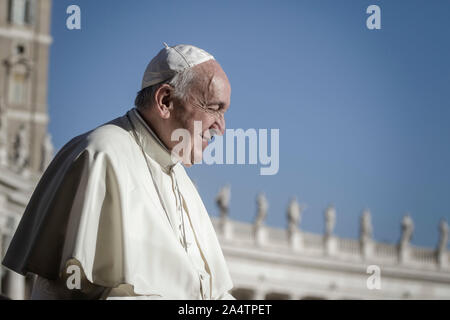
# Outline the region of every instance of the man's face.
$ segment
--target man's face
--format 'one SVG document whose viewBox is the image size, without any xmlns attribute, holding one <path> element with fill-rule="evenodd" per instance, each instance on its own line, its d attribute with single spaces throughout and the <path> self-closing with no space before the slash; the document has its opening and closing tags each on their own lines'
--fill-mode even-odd
<svg viewBox="0 0 450 320">
<path fill-rule="evenodd" d="M 201 64 L 195 67 L 197 74 L 188 90 L 187 97 L 175 105 L 173 115 L 176 128 L 182 128 L 188 130 L 190 134 L 191 163 L 201 161 L 204 149 L 207 147 L 211 130 L 215 130 L 216 134 L 223 135 L 225 131 L 225 120 L 224 115 L 229 107 L 230 103 L 231 88 L 227 76 L 216 61 L 212 60 Z M 194 121 L 199 121 L 201 124 L 201 130 L 194 130 Z"/>
</svg>

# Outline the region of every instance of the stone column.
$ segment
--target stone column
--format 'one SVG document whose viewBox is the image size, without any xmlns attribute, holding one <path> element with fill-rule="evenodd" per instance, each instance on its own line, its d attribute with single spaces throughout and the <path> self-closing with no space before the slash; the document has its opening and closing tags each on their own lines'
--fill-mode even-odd
<svg viewBox="0 0 450 320">
<path fill-rule="evenodd" d="M 329 235 L 331 236 L 325 236 L 324 241 L 324 250 L 326 255 L 331 256 L 335 255 L 337 251 L 337 240 L 335 236 Z"/>
<path fill-rule="evenodd" d="M 6 295 L 10 298 L 14 300 L 24 300 L 25 296 L 25 277 L 13 271 L 9 270 L 8 271 L 6 276 L 7 278 L 7 290 Z"/>
<path fill-rule="evenodd" d="M 25 300 L 25 288 L 26 286 L 25 277 L 13 271 L 3 267 L 3 272 L 5 273 L 6 281 L 6 285 L 3 291 L 5 295 L 11 299 L 16 300 Z M 11 242 L 14 232 L 17 228 L 20 218 L 19 216 L 7 216 L 7 222 L 3 221 L 3 225 L 5 229 L 3 237 L 3 253 L 5 253 Z M 6 202 L 3 207 L 3 213 L 5 212 Z M 5 216 L 2 217 L 5 218 Z"/>
<path fill-rule="evenodd" d="M 3 279 L 3 276 L 6 270 L 1 264 L 2 259 L 3 261 L 4 253 L 6 250 L 4 240 L 3 242 L 6 233 L 5 231 L 6 227 L 6 223 L 5 221 L 6 217 L 5 213 L 7 209 L 7 196 L 4 194 L 0 194 L 0 293 L 2 293 L 3 292 L 2 287 L 2 283 L 1 279 Z"/>
<path fill-rule="evenodd" d="M 444 268 L 448 266 L 448 257 L 447 252 L 443 251 L 438 251 L 437 260 L 438 264 L 440 268 Z"/>
<path fill-rule="evenodd" d="M 0 224 L 0 261 L 3 260 L 3 236 L 4 238 L 1 222 Z M 3 291 L 2 287 L 2 283 L 1 279 L 3 279 L 4 271 L 5 273 L 5 269 L 0 263 L 0 295 Z"/>
<path fill-rule="evenodd" d="M 293 231 L 287 231 L 289 232 L 288 235 L 289 246 L 295 251 L 300 251 L 302 250 L 304 246 L 303 235 L 299 230 L 295 230 Z"/>
<path fill-rule="evenodd" d="M 255 245 L 258 246 L 263 246 L 266 242 L 267 237 L 267 233 L 266 229 L 262 226 L 260 227 L 255 227 L 254 230 L 254 237 Z"/>
<path fill-rule="evenodd" d="M 7 166 L 8 162 L 7 154 L 8 150 L 6 149 L 8 148 L 7 141 L 7 111 L 5 102 L 3 101 L 4 97 L 0 97 L 0 166 Z"/>
<path fill-rule="evenodd" d="M 11 64 L 9 58 L 4 62 L 5 70 L 4 84 L 3 91 L 4 93 L 2 97 L 0 97 L 0 166 L 8 166 L 8 136 L 7 131 L 8 133 L 7 126 L 7 103 L 6 98 L 7 99 L 9 93 L 10 71 Z"/>
<path fill-rule="evenodd" d="M 220 233 L 226 241 L 227 240 L 231 240 L 233 236 L 233 227 L 232 223 L 228 217 L 221 217 L 219 221 L 219 227 Z"/>
</svg>

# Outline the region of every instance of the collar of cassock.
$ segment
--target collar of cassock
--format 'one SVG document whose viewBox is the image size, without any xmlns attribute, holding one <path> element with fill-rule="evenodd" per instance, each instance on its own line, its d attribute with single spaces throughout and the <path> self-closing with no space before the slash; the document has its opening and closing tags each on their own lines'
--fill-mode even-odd
<svg viewBox="0 0 450 320">
<path fill-rule="evenodd" d="M 233 287 L 231 279 L 217 238 L 207 212 L 197 191 L 184 170 L 179 170 L 181 178 L 178 181 L 180 191 L 186 191 L 182 193 L 192 225 L 195 237 L 197 238 L 200 251 L 204 257 L 207 267 L 211 274 L 212 296 L 217 297 L 222 293 L 229 290 Z M 145 153 L 151 157 L 161 166 L 162 170 L 172 170 L 182 169 L 181 162 L 172 160 L 170 151 L 165 146 L 155 133 L 146 123 L 135 108 L 127 113 L 135 129 L 140 143 Z M 196 213 L 191 215 L 189 213 Z"/>
<path fill-rule="evenodd" d="M 128 113 L 130 120 L 131 120 L 140 141 L 139 141 L 144 151 L 160 165 L 165 172 L 169 172 L 174 166 L 181 161 L 173 159 L 172 160 L 171 153 L 157 135 L 144 120 L 137 109 L 133 107 Z"/>
</svg>

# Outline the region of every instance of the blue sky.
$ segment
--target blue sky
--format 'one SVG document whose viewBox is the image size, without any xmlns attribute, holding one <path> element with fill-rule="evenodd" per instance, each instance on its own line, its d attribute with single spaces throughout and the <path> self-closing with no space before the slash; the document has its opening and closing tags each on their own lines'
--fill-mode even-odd
<svg viewBox="0 0 450 320">
<path fill-rule="evenodd" d="M 441 218 L 450 219 L 449 197 L 450 193 L 450 87 L 450 25 L 448 21 L 450 1 L 331 1 L 103 1 L 53 0 L 49 92 L 50 132 L 57 150 L 73 137 L 123 114 L 131 108 L 147 63 L 162 47 L 163 40 L 169 44 L 188 43 L 203 48 L 215 56 L 229 77 L 232 88 L 231 106 L 226 116 L 227 128 L 280 129 L 280 170 L 276 176 L 259 176 L 259 165 L 200 165 L 186 170 L 196 183 L 211 215 L 218 215 L 213 199 L 221 186 L 230 182 L 232 190 L 230 217 L 243 221 L 253 221 L 256 212 L 255 197 L 258 192 L 264 191 L 269 201 L 268 225 L 285 228 L 287 203 L 293 195 L 306 205 L 301 224 L 303 230 L 321 233 L 324 227 L 323 211 L 332 202 L 337 210 L 336 234 L 342 237 L 357 238 L 359 228 L 359 216 L 365 207 L 371 209 L 375 240 L 393 242 L 399 240 L 401 218 L 408 211 L 416 224 L 412 244 L 435 247 L 438 239 L 438 224 Z M 67 30 L 66 25 L 66 7 L 75 3 L 81 7 L 81 30 Z M 368 30 L 366 8 L 373 3 L 381 7 L 381 30 Z"/>
</svg>

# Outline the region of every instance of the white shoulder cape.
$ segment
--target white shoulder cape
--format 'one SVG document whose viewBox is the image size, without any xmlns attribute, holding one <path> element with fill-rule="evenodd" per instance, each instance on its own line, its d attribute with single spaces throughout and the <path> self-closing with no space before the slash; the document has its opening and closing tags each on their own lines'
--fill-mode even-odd
<svg viewBox="0 0 450 320">
<path fill-rule="evenodd" d="M 49 279 L 57 279 L 69 258 L 75 258 L 80 262 L 89 281 L 105 287 L 114 287 L 124 283 L 133 285 L 135 293 L 144 295 L 159 294 L 168 299 L 196 299 L 200 288 L 198 274 L 190 262 L 186 253 L 174 233 L 158 198 L 142 152 L 133 134 L 130 119 L 135 126 L 139 139 L 148 139 L 148 133 L 135 119 L 133 112 L 129 111 L 127 116 L 120 117 L 94 130 L 73 139 L 60 150 L 42 177 L 32 196 L 3 261 L 4 266 L 24 275 L 29 271 Z M 192 224 L 211 275 L 212 299 L 216 298 L 232 288 L 231 278 L 209 216 L 195 187 L 181 166 L 179 188 L 191 215 Z"/>
</svg>

